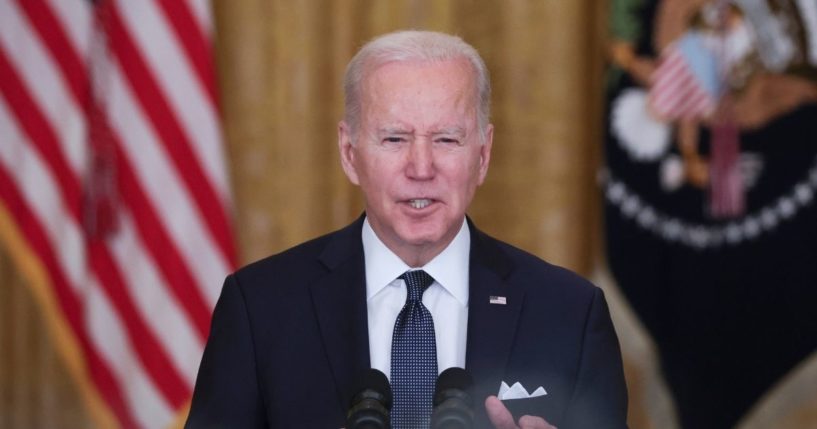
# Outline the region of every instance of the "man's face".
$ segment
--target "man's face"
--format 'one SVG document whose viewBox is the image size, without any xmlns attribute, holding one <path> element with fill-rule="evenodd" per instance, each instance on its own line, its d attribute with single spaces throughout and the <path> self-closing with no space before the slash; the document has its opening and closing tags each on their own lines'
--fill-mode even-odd
<svg viewBox="0 0 817 429">
<path fill-rule="evenodd" d="M 492 126 L 488 126 L 482 145 L 477 124 L 477 101 L 471 68 L 464 59 L 433 63 L 423 62 L 390 62 L 370 72 L 361 87 L 361 112 L 356 141 L 352 141 L 350 126 L 342 121 L 339 127 L 339 143 L 343 168 L 350 181 L 361 187 L 365 197 L 367 217 L 378 237 L 410 266 L 423 265 L 443 250 L 458 232 L 477 187 L 483 183 L 488 168 L 492 138 Z"/>
</svg>

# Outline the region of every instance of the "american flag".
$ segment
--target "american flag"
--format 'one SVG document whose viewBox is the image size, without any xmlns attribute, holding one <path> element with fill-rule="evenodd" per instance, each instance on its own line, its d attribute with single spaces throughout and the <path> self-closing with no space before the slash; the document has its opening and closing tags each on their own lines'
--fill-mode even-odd
<svg viewBox="0 0 817 429">
<path fill-rule="evenodd" d="M 236 257 L 230 225 L 230 204 L 210 39 L 212 28 L 209 0 L 0 0 L 0 239 L 32 287 L 60 349 L 94 417 L 101 427 L 167 427 L 182 415 L 190 399 L 213 308 L 224 276 L 235 267 Z"/>
<path fill-rule="evenodd" d="M 648 103 L 651 110 L 658 118 L 669 121 L 681 119 L 700 119 L 711 115 L 715 110 L 720 94 L 721 79 L 718 60 L 712 47 L 707 45 L 705 36 L 696 31 L 690 31 L 676 41 L 666 47 L 662 53 L 655 71 L 651 77 L 651 84 Z"/>
</svg>

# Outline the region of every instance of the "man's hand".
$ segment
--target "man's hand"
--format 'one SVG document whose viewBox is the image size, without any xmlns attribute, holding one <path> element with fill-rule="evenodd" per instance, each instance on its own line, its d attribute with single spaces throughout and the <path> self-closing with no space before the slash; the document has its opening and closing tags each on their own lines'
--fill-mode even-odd
<svg viewBox="0 0 817 429">
<path fill-rule="evenodd" d="M 518 424 L 514 422 L 512 414 L 498 398 L 492 395 L 487 398 L 485 402 L 486 411 L 490 420 L 496 429 L 557 429 L 556 427 L 549 424 L 543 418 L 525 415 L 519 419 Z"/>
</svg>

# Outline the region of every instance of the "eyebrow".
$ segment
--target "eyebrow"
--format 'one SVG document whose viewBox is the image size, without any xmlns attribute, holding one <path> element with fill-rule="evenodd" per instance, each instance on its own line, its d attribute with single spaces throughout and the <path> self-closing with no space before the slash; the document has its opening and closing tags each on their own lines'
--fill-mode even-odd
<svg viewBox="0 0 817 429">
<path fill-rule="evenodd" d="M 463 127 L 457 126 L 448 127 L 435 130 L 430 133 L 433 135 L 451 135 L 462 136 L 466 135 L 466 131 Z"/>
<path fill-rule="evenodd" d="M 402 135 L 413 134 L 413 131 L 405 128 L 397 127 L 385 127 L 377 130 L 378 135 Z"/>
<path fill-rule="evenodd" d="M 450 127 L 446 127 L 434 130 L 429 133 L 431 135 L 452 135 L 463 136 L 467 133 L 464 128 L 459 126 L 454 126 Z M 378 129 L 378 135 L 407 135 L 414 134 L 414 131 L 410 129 L 399 127 L 385 127 Z"/>
</svg>

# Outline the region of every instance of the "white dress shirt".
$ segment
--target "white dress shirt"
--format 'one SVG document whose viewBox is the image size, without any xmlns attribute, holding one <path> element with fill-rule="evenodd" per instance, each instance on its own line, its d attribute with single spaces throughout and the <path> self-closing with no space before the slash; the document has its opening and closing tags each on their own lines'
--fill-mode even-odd
<svg viewBox="0 0 817 429">
<path fill-rule="evenodd" d="M 466 342 L 469 292 L 468 284 L 470 241 L 470 232 L 464 218 L 461 229 L 449 245 L 438 255 L 423 267 L 410 267 L 388 248 L 377 236 L 366 218 L 362 230 L 362 242 L 364 251 L 367 297 L 368 328 L 371 366 L 381 371 L 390 378 L 392 336 L 396 319 L 406 300 L 406 289 L 403 281 L 397 278 L 409 269 L 423 269 L 436 280 L 424 293 L 422 301 L 433 316 L 439 373 L 450 367 L 464 367 Z"/>
</svg>

